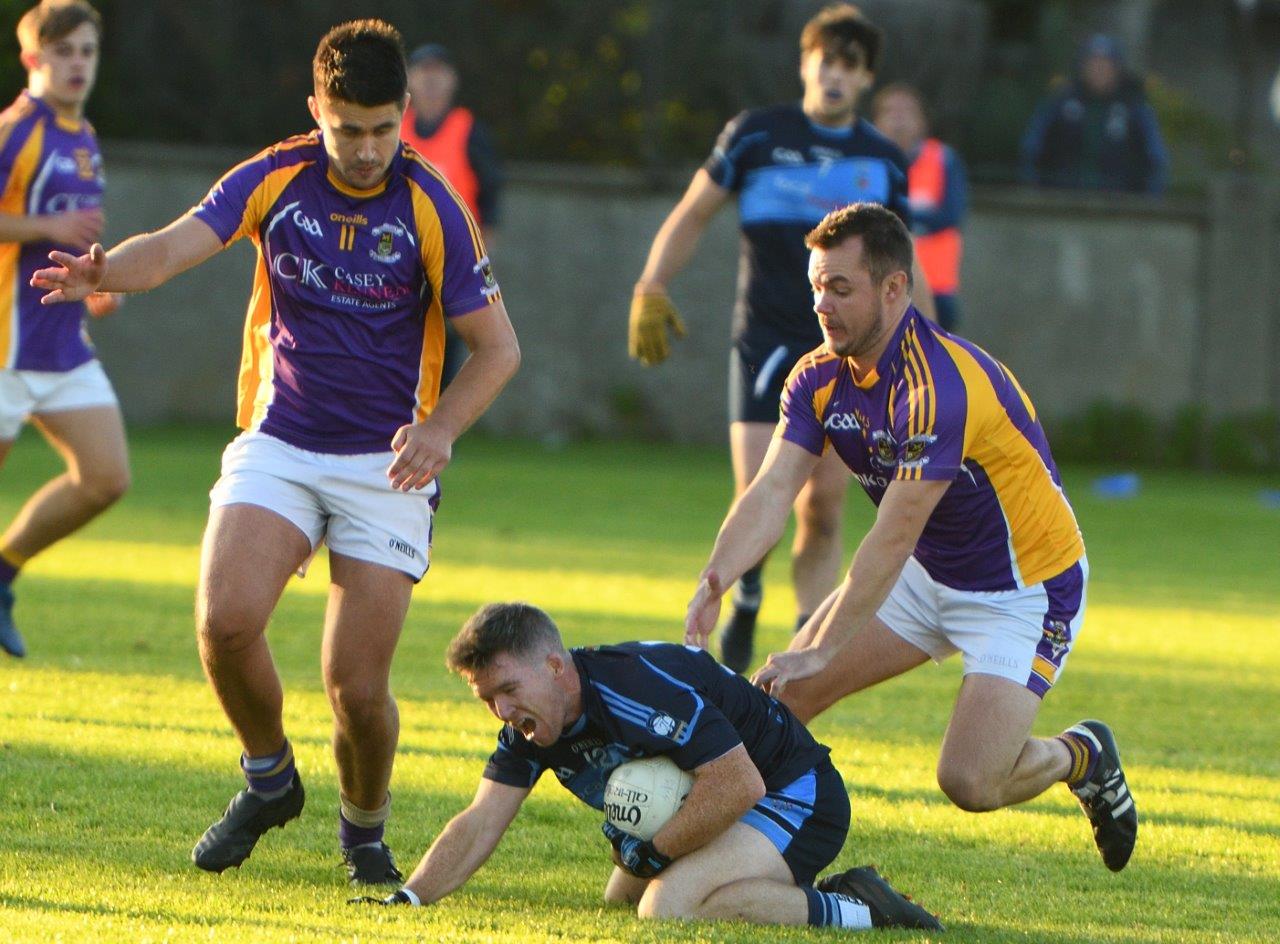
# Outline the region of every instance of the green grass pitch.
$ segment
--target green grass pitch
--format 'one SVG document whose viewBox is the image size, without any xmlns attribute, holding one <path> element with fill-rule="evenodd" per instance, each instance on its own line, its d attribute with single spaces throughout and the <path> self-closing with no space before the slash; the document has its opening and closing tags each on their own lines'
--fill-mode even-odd
<svg viewBox="0 0 1280 944">
<path fill-rule="evenodd" d="M 830 940 L 840 932 L 643 923 L 599 901 L 610 865 L 596 815 L 545 777 L 491 861 L 460 893 L 427 910 L 350 908 L 335 845 L 337 786 L 328 744 L 330 719 L 319 676 L 318 640 L 326 577 L 323 559 L 287 591 L 268 634 L 286 684 L 286 721 L 310 795 L 302 819 L 268 835 L 244 867 L 215 877 L 191 866 L 189 848 L 240 784 L 235 740 L 200 672 L 190 618 L 200 535 L 224 432 L 169 430 L 134 435 L 135 488 L 118 509 L 32 563 L 19 585 L 18 615 L 32 653 L 25 662 L 0 659 L 0 941 L 770 941 Z M 1084 716 L 1103 717 L 1115 727 L 1142 818 L 1139 846 L 1127 871 L 1115 876 L 1102 867 L 1078 808 L 1061 787 L 1017 809 L 976 816 L 951 808 L 933 781 L 936 754 L 959 679 L 957 661 L 928 667 L 846 701 L 814 723 L 851 788 L 854 823 L 839 866 L 871 862 L 943 918 L 950 942 L 1273 942 L 1280 936 L 1280 514 L 1256 500 L 1264 481 L 1182 473 L 1149 473 L 1137 499 L 1107 502 L 1089 494 L 1090 469 L 1068 469 L 1065 477 L 1089 545 L 1092 576 L 1087 624 L 1060 685 L 1047 699 L 1036 733 L 1052 733 Z M 469 437 L 446 475 L 432 570 L 417 592 L 392 678 L 404 724 L 388 839 L 407 873 L 446 820 L 469 800 L 498 725 L 442 667 L 442 648 L 465 616 L 485 600 L 524 598 L 548 608 L 572 643 L 678 638 L 685 604 L 729 497 L 728 459 L 720 452 L 659 446 L 590 444 L 558 450 Z M 0 518 L 57 467 L 52 454 L 28 432 L 0 472 Z M 792 616 L 782 557 L 768 570 L 764 644 L 783 646 Z M 851 546 L 870 521 L 869 502 L 851 491 L 847 531 Z"/>
</svg>

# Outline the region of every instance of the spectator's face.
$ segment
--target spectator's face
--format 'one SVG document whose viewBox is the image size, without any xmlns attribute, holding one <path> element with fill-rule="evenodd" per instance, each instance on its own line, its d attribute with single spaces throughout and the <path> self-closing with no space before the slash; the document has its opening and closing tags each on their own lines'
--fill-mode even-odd
<svg viewBox="0 0 1280 944">
<path fill-rule="evenodd" d="M 452 104 L 458 83 L 457 71 L 451 66 L 442 62 L 425 62 L 410 68 L 408 75 L 408 81 L 412 105 L 417 113 L 427 120 L 434 120 L 448 110 Z"/>
<path fill-rule="evenodd" d="M 872 83 L 874 76 L 860 61 L 854 63 L 835 53 L 822 49 L 812 49 L 802 55 L 800 73 L 804 88 L 803 107 L 807 115 L 824 124 L 833 125 L 845 124 L 852 121 L 859 97 Z"/>
<path fill-rule="evenodd" d="M 47 43 L 38 52 L 24 55 L 24 63 L 30 71 L 33 91 L 56 104 L 73 107 L 82 105 L 87 99 L 95 82 L 99 53 L 99 36 L 92 23 L 82 23 L 64 37 Z"/>
<path fill-rule="evenodd" d="M 1089 56 L 1083 61 L 1081 69 L 1081 78 L 1086 89 L 1095 95 L 1104 96 L 1114 91 L 1118 83 L 1119 77 L 1119 67 L 1115 60 L 1106 55 L 1093 54 Z"/>
<path fill-rule="evenodd" d="M 383 180 L 399 147 L 399 135 L 403 112 L 406 105 L 404 101 L 376 106 L 364 106 L 323 96 L 312 96 L 307 101 L 313 117 L 323 133 L 325 146 L 331 169 L 341 182 L 354 189 L 363 190 L 374 187 Z"/>
<path fill-rule="evenodd" d="M 879 99 L 874 120 L 877 128 L 905 152 L 911 152 L 925 137 L 927 129 L 924 113 L 918 99 L 912 94 L 905 92 L 893 92 Z"/>
</svg>

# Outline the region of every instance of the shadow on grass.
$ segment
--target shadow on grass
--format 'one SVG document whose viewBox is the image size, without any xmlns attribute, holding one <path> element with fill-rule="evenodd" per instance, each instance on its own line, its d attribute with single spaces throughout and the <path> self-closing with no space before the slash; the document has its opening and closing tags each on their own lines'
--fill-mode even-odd
<svg viewBox="0 0 1280 944">
<path fill-rule="evenodd" d="M 241 871 L 220 876 L 201 873 L 188 861 L 188 849 L 226 801 L 229 777 L 158 763 L 125 763 L 40 749 L 12 751 L 0 814 L 5 840 L 0 862 L 27 887 L 69 890 L 65 893 L 18 893 L 11 878 L 0 878 L 0 902 L 13 909 L 98 915 L 199 926 L 241 925 L 327 934 L 347 894 L 335 849 L 337 787 L 330 777 L 310 777 L 308 807 L 301 820 L 267 836 Z M 896 882 L 942 916 L 951 940 L 1098 942 L 1133 944 L 1170 940 L 1186 929 L 1214 930 L 1223 940 L 1249 938 L 1278 907 L 1280 879 L 1225 871 L 1220 860 L 1194 869 L 1139 860 L 1118 876 L 1105 871 L 1090 848 L 1045 853 L 1022 846 L 1012 828 L 1003 842 L 962 837 L 930 838 L 906 826 L 877 828 L 855 823 L 855 833 L 834 868 L 874 861 Z M 609 865 L 596 813 L 558 792 L 532 796 L 494 857 L 457 898 L 436 908 L 468 926 L 486 913 L 520 917 L 531 930 L 548 925 L 546 910 L 597 913 Z M 474 783 L 448 790 L 399 785 L 388 838 L 409 867 L 451 815 L 468 803 Z M 707 939 L 705 926 L 669 926 L 664 938 Z M 657 932 L 623 919 L 621 931 L 657 937 Z M 283 900 L 295 915 L 301 901 L 304 921 L 280 915 Z M 304 920 L 309 901 L 315 903 L 316 922 Z M 157 895 L 155 907 L 138 905 Z"/>
</svg>

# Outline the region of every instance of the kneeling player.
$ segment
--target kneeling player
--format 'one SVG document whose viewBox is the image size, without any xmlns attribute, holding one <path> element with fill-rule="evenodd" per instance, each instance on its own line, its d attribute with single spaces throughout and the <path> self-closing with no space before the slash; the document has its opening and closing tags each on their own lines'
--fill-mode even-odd
<svg viewBox="0 0 1280 944">
<path fill-rule="evenodd" d="M 541 610 L 523 603 L 486 605 L 469 619 L 447 650 L 448 667 L 466 678 L 478 698 L 505 724 L 471 806 L 453 818 L 432 845 L 408 883 L 383 903 L 428 904 L 456 890 L 487 860 L 541 774 L 549 768 L 574 795 L 599 810 L 609 775 L 619 764 L 638 757 L 666 755 L 695 778 L 685 804 L 650 841 L 641 841 L 605 824 L 617 864 L 604 893 L 607 902 L 636 904 L 641 917 L 736 919 L 765 923 L 826 926 L 942 928 L 933 916 L 895 892 L 871 867 L 848 870 L 812 887 L 816 874 L 837 856 L 848 832 L 850 808 L 843 780 L 828 758 L 829 751 L 782 705 L 698 650 L 663 643 L 633 643 L 567 651 L 553 621 Z"/>
</svg>

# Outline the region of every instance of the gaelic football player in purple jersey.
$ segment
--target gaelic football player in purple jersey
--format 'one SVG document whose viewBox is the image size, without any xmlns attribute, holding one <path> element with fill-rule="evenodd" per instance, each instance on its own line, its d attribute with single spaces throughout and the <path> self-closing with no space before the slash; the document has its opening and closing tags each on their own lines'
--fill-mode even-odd
<svg viewBox="0 0 1280 944">
<path fill-rule="evenodd" d="M 323 539 L 330 549 L 331 586 L 322 650 L 323 677 L 335 718 L 333 740 L 340 790 L 339 840 L 352 882 L 369 884 L 401 879 L 383 838 L 399 724 L 388 673 L 414 585 L 426 571 L 440 471 L 449 463 L 454 442 L 485 410 L 518 367 L 519 351 L 478 228 L 461 199 L 438 172 L 398 139 L 408 97 L 402 39 L 394 27 L 375 19 L 340 24 L 322 38 L 314 60 L 314 95 L 307 100 L 318 130 L 281 141 L 229 171 L 192 211 L 158 232 L 133 237 L 107 253 L 96 244 L 87 255 L 50 254 L 57 266 L 37 272 L 33 284 L 49 290 L 45 303 L 75 300 L 96 289 L 124 292 L 149 290 L 246 236 L 257 250 L 257 267 L 244 334 L 238 424 L 245 430 L 224 452 L 222 475 L 212 490 L 197 599 L 197 636 L 204 669 L 240 741 L 246 785 L 192 850 L 197 866 L 216 872 L 243 862 L 262 833 L 300 814 L 304 795 L 282 723 L 282 689 L 265 637 L 266 624 L 291 574 L 303 567 Z M 447 317 L 472 354 L 443 396 L 438 391 Z"/>
<path fill-rule="evenodd" d="M 772 655 L 753 678 L 807 721 L 842 697 L 958 651 L 963 655 L 964 677 L 941 751 L 936 777 L 945 794 L 965 811 L 989 811 L 1030 799 L 1064 781 L 1084 806 L 1106 866 L 1122 870 L 1134 847 L 1138 820 L 1111 732 L 1101 721 L 1084 721 L 1051 739 L 1030 736 L 1042 699 L 1059 676 L 1083 622 L 1088 572 L 1084 543 L 1032 403 L 1010 371 L 983 350 L 922 317 L 911 302 L 913 252 L 910 234 L 897 216 L 877 204 L 859 203 L 830 213 L 806 236 L 814 310 L 825 341 L 798 361 L 783 389 L 780 421 L 760 474 L 729 512 L 687 611 L 686 642 L 704 645 L 718 615 L 722 594 L 781 534 L 790 504 L 822 454 L 837 454 L 877 507 L 876 520 L 856 551 L 846 580 L 827 598 L 785 652 Z"/>
<path fill-rule="evenodd" d="M 40 306 L 41 292 L 28 284 L 31 274 L 46 261 L 50 249 L 85 250 L 102 232 L 103 168 L 94 131 L 84 117 L 84 107 L 95 81 L 102 19 L 84 0 L 45 1 L 25 12 L 17 27 L 22 62 L 28 73 L 28 86 L 0 116 L 0 327 L 0 464 L 28 418 L 66 461 L 67 471 L 33 494 L 0 538 L 0 648 L 15 658 L 25 655 L 25 643 L 13 619 L 13 584 L 22 566 L 33 556 L 73 532 L 116 501 L 129 486 L 129 472 L 124 427 L 115 394 L 84 329 L 86 317 L 107 315 L 119 305 L 115 297 L 101 293 L 47 309 Z"/>
</svg>

